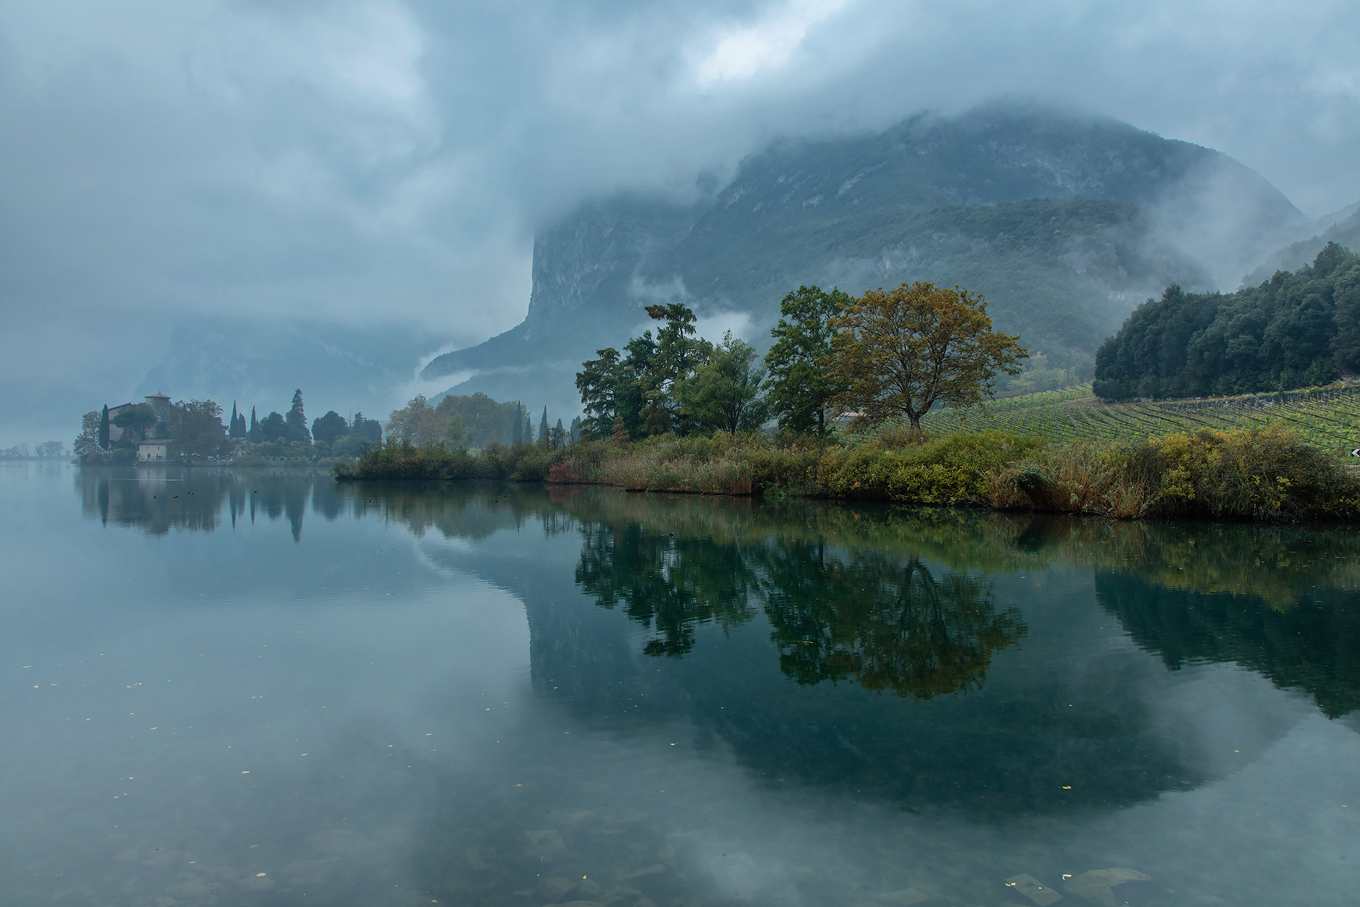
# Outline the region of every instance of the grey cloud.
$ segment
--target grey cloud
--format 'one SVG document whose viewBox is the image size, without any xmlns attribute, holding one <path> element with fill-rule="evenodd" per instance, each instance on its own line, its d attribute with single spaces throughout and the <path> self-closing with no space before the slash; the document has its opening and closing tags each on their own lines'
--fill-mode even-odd
<svg viewBox="0 0 1360 907">
<path fill-rule="evenodd" d="M 528 304 L 531 235 L 585 197 L 627 187 L 694 195 L 699 173 L 720 185 L 743 155 L 777 135 L 878 129 L 926 107 L 952 112 L 1007 93 L 1059 100 L 1224 151 L 1261 172 L 1313 217 L 1360 198 L 1354 149 L 1360 142 L 1360 10 L 1353 3 L 1087 2 L 937 4 L 883 0 L 744 2 L 445 3 L 380 0 L 331 4 L 220 2 L 132 4 L 5 2 L 0 26 L 0 303 L 0 380 L 55 410 L 94 406 L 112 385 L 125 397 L 166 353 L 171 321 L 193 316 L 388 326 L 428 334 L 428 347 L 475 342 L 517 323 Z M 0 433 L 38 428 L 44 407 L 24 402 L 0 407 Z M 34 359 L 62 367 L 34 371 Z"/>
</svg>

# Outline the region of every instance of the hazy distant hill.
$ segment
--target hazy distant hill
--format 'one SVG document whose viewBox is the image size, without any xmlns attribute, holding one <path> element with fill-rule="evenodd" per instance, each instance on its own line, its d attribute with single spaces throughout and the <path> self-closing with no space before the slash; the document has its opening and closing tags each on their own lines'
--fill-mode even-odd
<svg viewBox="0 0 1360 907">
<path fill-rule="evenodd" d="M 635 195 L 593 200 L 535 238 L 531 305 L 524 323 L 477 346 L 444 355 L 431 362 L 422 377 L 467 378 L 456 389 L 568 409 L 577 407 L 572 378 L 581 361 L 599 347 L 619 344 L 645 324 L 644 304 L 682 298 L 704 318 L 746 325 L 743 333 L 762 348 L 783 294 L 802 283 L 834 284 L 853 293 L 916 279 L 963 284 L 986 295 L 995 322 L 1059 364 L 1089 364 L 1096 348 L 1141 301 L 1174 281 L 1194 290 L 1226 285 L 1309 226 L 1302 214 L 1261 176 L 1219 152 L 1153 135 L 1117 121 L 1036 106 L 1004 104 L 987 106 L 953 119 L 923 113 L 879 135 L 779 141 L 744 160 L 728 186 L 690 206 Z"/>
<path fill-rule="evenodd" d="M 317 323 L 249 321 L 195 316 L 178 320 L 173 329 L 168 351 L 135 390 L 138 395 L 163 391 L 177 399 L 214 399 L 229 411 L 234 400 L 246 414 L 255 405 L 261 418 L 272 410 L 287 412 L 294 389 L 302 388 L 309 420 L 333 408 L 347 416 L 357 410 L 386 421 L 395 388 L 412 380 L 415 365 L 429 348 L 431 339 L 413 328 L 359 328 Z"/>
<path fill-rule="evenodd" d="M 1269 279 L 1277 271 L 1294 272 L 1304 265 L 1311 263 L 1328 242 L 1334 242 L 1353 251 L 1360 251 L 1360 201 L 1339 212 L 1321 219 L 1317 225 L 1319 232 L 1308 239 L 1296 242 L 1274 253 L 1243 279 L 1244 286 L 1255 286 Z"/>
</svg>

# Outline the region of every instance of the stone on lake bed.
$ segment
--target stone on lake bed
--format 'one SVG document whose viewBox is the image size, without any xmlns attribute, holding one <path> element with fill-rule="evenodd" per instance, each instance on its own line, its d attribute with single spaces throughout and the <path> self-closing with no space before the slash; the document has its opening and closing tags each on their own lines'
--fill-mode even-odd
<svg viewBox="0 0 1360 907">
<path fill-rule="evenodd" d="M 879 903 L 899 907 L 910 907 L 930 898 L 916 889 L 909 887 L 901 890 L 874 895 L 874 900 Z"/>
<path fill-rule="evenodd" d="M 545 859 L 554 859 L 565 854 L 566 850 L 565 844 L 559 832 L 553 828 L 544 830 L 532 830 L 524 832 L 530 843 L 529 854 Z"/>
<path fill-rule="evenodd" d="M 1062 899 L 1062 896 L 1052 889 L 1042 885 L 1038 880 L 1027 874 L 1018 874 L 1006 880 L 1008 886 L 1024 895 L 1040 907 L 1046 907 Z"/>
<path fill-rule="evenodd" d="M 1070 893 L 1090 900 L 1105 907 L 1115 907 L 1117 899 L 1112 889 L 1116 886 L 1132 881 L 1151 881 L 1151 877 L 1145 874 L 1129 868 L 1116 867 L 1085 872 L 1065 882 L 1065 889 Z"/>
</svg>

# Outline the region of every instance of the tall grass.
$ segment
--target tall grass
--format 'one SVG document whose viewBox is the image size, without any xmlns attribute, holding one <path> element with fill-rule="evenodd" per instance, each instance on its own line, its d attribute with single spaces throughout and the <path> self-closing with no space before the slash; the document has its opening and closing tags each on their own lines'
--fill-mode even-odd
<svg viewBox="0 0 1360 907">
<path fill-rule="evenodd" d="M 916 505 L 979 506 L 1003 510 L 1095 514 L 1121 519 L 1157 517 L 1290 522 L 1313 520 L 1353 520 L 1360 516 L 1360 479 L 1348 472 L 1335 457 L 1305 442 L 1296 430 L 1274 425 L 1235 431 L 1207 429 L 1136 441 L 1108 443 L 1082 440 L 1055 446 L 1042 438 L 995 431 L 922 438 L 892 431 L 858 445 L 778 444 L 763 436 L 718 434 L 710 438 L 659 437 L 632 444 L 584 443 L 553 451 L 536 445 L 494 446 L 476 454 L 435 445 L 420 447 L 395 441 L 371 449 L 352 466 L 336 465 L 340 479 L 494 479 L 611 486 L 633 491 L 872 500 Z"/>
</svg>

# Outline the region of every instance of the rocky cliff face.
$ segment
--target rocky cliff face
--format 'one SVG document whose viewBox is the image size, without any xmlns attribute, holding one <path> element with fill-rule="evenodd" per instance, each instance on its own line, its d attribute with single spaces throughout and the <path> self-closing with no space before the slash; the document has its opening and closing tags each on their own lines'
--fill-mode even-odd
<svg viewBox="0 0 1360 907">
<path fill-rule="evenodd" d="M 803 283 L 835 284 L 851 292 L 918 279 L 967 285 L 987 296 L 997 326 L 1023 333 L 1027 345 L 1061 361 L 1083 362 L 1139 301 L 1173 281 L 1206 290 L 1242 273 L 1297 234 L 1307 221 L 1291 203 L 1259 175 L 1218 152 L 1146 133 L 1120 122 L 1034 106 L 993 105 L 956 118 L 919 115 L 881 134 L 818 140 L 781 140 L 744 160 L 733 180 L 712 199 L 689 207 L 639 196 L 592 201 L 536 238 L 532 298 L 525 322 L 505 334 L 430 362 L 424 377 L 479 370 L 458 392 L 482 390 L 495 396 L 543 400 L 573 407 L 573 371 L 600 346 L 620 344 L 646 320 L 641 307 L 657 300 L 682 299 L 702 315 L 733 313 L 747 319 L 747 334 L 759 347 L 785 293 Z"/>
</svg>

